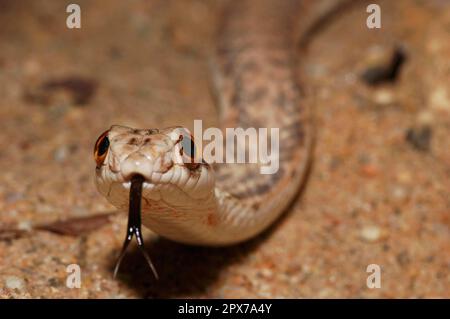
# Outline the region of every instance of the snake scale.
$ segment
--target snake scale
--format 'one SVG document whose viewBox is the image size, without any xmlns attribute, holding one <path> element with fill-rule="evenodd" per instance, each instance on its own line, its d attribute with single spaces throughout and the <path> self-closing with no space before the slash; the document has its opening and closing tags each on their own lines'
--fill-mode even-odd
<svg viewBox="0 0 450 319">
<path fill-rule="evenodd" d="M 263 231 L 278 218 L 294 198 L 303 180 L 310 160 L 313 130 L 310 107 L 304 103 L 297 77 L 297 50 L 293 30 L 298 5 L 296 1 L 245 0 L 232 2 L 231 8 L 225 11 L 219 31 L 213 76 L 217 91 L 222 128 L 232 127 L 251 128 L 279 128 L 279 170 L 274 174 L 260 174 L 260 164 L 209 164 L 203 161 L 195 163 L 185 159 L 201 156 L 194 153 L 196 141 L 181 127 L 158 129 L 137 129 L 114 125 L 98 138 L 94 153 L 96 161 L 96 185 L 101 194 L 118 209 L 125 210 L 130 208 L 127 238 L 124 249 L 134 233 L 141 242 L 140 229 L 141 218 L 143 224 L 157 234 L 175 241 L 194 245 L 221 246 L 238 243 L 251 238 Z M 138 194 L 133 196 L 134 188 Z M 142 208 L 140 201 L 142 190 Z"/>
</svg>

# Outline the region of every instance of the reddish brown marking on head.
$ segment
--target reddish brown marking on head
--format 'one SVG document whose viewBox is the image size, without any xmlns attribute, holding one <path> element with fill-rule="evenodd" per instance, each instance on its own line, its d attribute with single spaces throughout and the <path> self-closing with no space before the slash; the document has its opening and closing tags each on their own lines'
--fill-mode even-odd
<svg viewBox="0 0 450 319">
<path fill-rule="evenodd" d="M 217 217 L 214 213 L 210 213 L 209 215 L 208 213 L 207 220 L 207 225 L 212 226 L 216 226 L 218 222 Z"/>
</svg>

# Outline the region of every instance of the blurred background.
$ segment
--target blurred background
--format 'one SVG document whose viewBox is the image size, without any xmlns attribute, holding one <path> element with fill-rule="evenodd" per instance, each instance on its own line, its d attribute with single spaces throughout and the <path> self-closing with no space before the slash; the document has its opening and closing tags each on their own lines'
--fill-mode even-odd
<svg viewBox="0 0 450 319">
<path fill-rule="evenodd" d="M 94 185 L 93 143 L 112 123 L 145 128 L 181 125 L 192 128 L 194 119 L 202 119 L 205 126 L 219 126 L 211 87 L 209 62 L 214 50 L 217 26 L 225 6 L 233 5 L 233 0 L 75 1 L 81 8 L 81 29 L 67 29 L 66 24 L 68 1 L 0 1 L 0 298 L 45 298 L 206 297 L 222 298 L 450 297 L 450 2 L 445 0 L 413 1 L 377 1 L 381 8 L 381 29 L 367 29 L 367 1 L 347 1 L 336 10 L 330 10 L 336 1 L 306 1 L 304 16 L 299 15 L 299 28 L 311 26 L 299 41 L 299 70 L 305 90 L 305 101 L 312 103 L 316 114 L 317 138 L 314 163 L 306 187 L 284 217 L 266 233 L 245 244 L 221 249 L 190 247 L 164 240 L 145 229 L 146 247 L 160 275 L 160 281 L 154 280 L 139 252 L 134 248 L 126 255 L 118 279 L 112 280 L 112 270 L 125 233 L 126 214 L 116 212 L 97 192 Z M 68 264 L 80 264 L 82 280 L 81 289 L 66 288 Z M 366 284 L 368 264 L 381 266 L 381 288 L 369 289 Z M 312 24 L 324 12 L 329 12 L 326 18 Z"/>
</svg>

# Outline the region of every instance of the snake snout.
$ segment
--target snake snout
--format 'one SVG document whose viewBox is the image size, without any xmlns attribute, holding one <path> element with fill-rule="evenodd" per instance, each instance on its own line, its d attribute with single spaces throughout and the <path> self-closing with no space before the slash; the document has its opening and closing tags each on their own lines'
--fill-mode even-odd
<svg viewBox="0 0 450 319">
<path fill-rule="evenodd" d="M 133 153 L 128 156 L 125 160 L 123 160 L 120 166 L 121 173 L 124 179 L 128 181 L 135 175 L 141 175 L 145 178 L 150 178 L 153 170 L 153 164 L 152 160 L 148 157 L 138 153 Z"/>
</svg>

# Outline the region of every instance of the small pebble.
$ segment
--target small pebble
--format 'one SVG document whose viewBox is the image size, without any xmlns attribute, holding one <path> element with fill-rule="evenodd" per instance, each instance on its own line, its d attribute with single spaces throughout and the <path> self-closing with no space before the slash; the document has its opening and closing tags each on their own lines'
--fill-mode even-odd
<svg viewBox="0 0 450 319">
<path fill-rule="evenodd" d="M 430 107 L 436 110 L 450 111 L 450 95 L 444 87 L 437 87 L 431 92 L 430 97 Z"/>
<path fill-rule="evenodd" d="M 10 289 L 16 289 L 21 290 L 24 288 L 25 284 L 24 280 L 18 277 L 14 276 L 8 276 L 5 280 L 6 287 Z"/>
<path fill-rule="evenodd" d="M 411 173 L 406 170 L 401 170 L 397 172 L 397 179 L 400 183 L 404 184 L 408 184 L 411 183 L 412 179 L 412 177 Z"/>
<path fill-rule="evenodd" d="M 406 198 L 407 196 L 407 192 L 404 187 L 399 186 L 395 186 L 392 190 L 392 195 L 394 198 L 398 200 L 402 200 Z"/>
<path fill-rule="evenodd" d="M 379 171 L 377 167 L 378 166 L 376 166 L 372 164 L 367 164 L 362 166 L 361 167 L 361 173 L 366 177 L 374 177 L 378 175 Z"/>
<path fill-rule="evenodd" d="M 60 290 L 54 287 L 50 287 L 51 293 L 56 294 L 60 292 Z"/>
<path fill-rule="evenodd" d="M 62 146 L 56 149 L 53 155 L 55 161 L 58 162 L 63 162 L 67 157 L 69 153 L 69 150 L 67 146 L 65 145 Z"/>
<path fill-rule="evenodd" d="M 265 278 L 271 278 L 273 276 L 273 272 L 269 269 L 268 268 L 264 268 L 260 270 L 261 275 Z"/>
<path fill-rule="evenodd" d="M 379 227 L 375 226 L 367 226 L 363 227 L 360 233 L 361 238 L 366 241 L 369 242 L 374 242 L 378 240 L 381 236 L 381 231 Z"/>
<path fill-rule="evenodd" d="M 434 117 L 432 113 L 429 111 L 422 111 L 417 115 L 417 119 L 416 120 L 418 125 L 426 126 L 430 126 L 433 125 L 434 121 Z"/>
<path fill-rule="evenodd" d="M 20 230 L 26 231 L 30 231 L 32 229 L 32 225 L 30 221 L 26 220 L 19 222 L 17 228 Z"/>
<path fill-rule="evenodd" d="M 374 95 L 374 100 L 377 104 L 384 105 L 388 105 L 393 103 L 394 101 L 394 96 L 392 91 L 386 88 L 381 88 L 377 90 Z"/>
<path fill-rule="evenodd" d="M 66 144 L 59 147 L 54 151 L 53 156 L 55 161 L 60 162 L 64 162 L 70 155 L 75 153 L 77 150 L 78 146 L 74 144 Z"/>
</svg>

